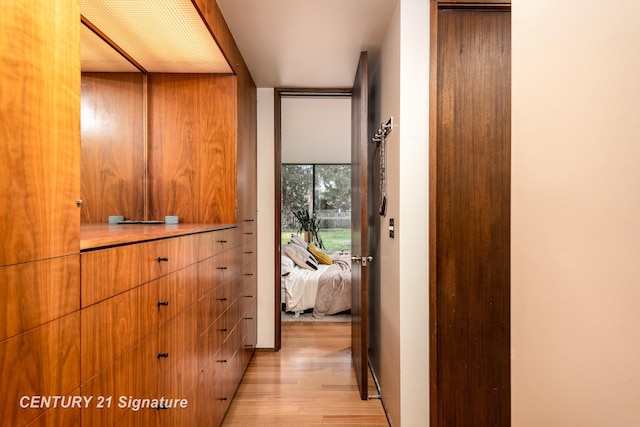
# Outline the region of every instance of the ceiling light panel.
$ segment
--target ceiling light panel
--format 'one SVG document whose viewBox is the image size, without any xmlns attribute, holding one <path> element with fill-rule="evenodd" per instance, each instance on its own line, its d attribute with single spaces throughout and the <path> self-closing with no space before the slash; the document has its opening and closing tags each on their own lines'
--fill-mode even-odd
<svg viewBox="0 0 640 427">
<path fill-rule="evenodd" d="M 144 68 L 149 72 L 182 73 L 232 73 L 231 69 L 218 46 L 190 0 L 81 0 L 81 14 L 101 31 Z"/>
<path fill-rule="evenodd" d="M 132 64 L 92 31 L 85 26 L 81 24 L 81 71 L 86 72 L 139 72 L 139 70 Z"/>
</svg>

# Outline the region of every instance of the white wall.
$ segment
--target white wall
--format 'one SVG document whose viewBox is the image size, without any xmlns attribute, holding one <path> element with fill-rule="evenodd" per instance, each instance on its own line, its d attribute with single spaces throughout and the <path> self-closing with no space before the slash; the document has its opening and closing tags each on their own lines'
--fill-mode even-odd
<svg viewBox="0 0 640 427">
<path fill-rule="evenodd" d="M 257 235 L 258 251 L 258 313 L 257 348 L 274 348 L 275 324 L 274 316 L 275 302 L 274 276 L 275 270 L 274 239 L 275 209 L 274 200 L 275 186 L 274 179 L 275 175 L 274 164 L 274 88 L 257 88 L 257 114 L 258 118 L 257 129 L 257 145 L 258 207 L 257 223 L 258 227 Z"/>
<path fill-rule="evenodd" d="M 399 176 L 400 216 L 396 223 L 397 232 L 399 236 L 400 307 L 401 373 L 401 396 L 402 424 L 406 426 L 424 425 L 429 415 L 429 323 L 428 300 L 429 278 L 428 211 L 429 187 L 428 183 L 429 145 L 428 117 L 429 113 L 429 2 L 420 0 L 400 0 L 400 118 L 398 122 L 400 130 Z"/>
<path fill-rule="evenodd" d="M 429 417 L 428 249 L 428 146 L 429 18 L 429 3 L 418 0 L 401 0 L 388 30 L 378 63 L 372 71 L 372 81 L 376 116 L 381 123 L 393 116 L 394 126 L 386 140 L 387 168 L 387 213 L 385 217 L 378 217 L 380 234 L 377 239 L 379 243 L 379 290 L 375 290 L 380 296 L 378 319 L 373 319 L 376 335 L 371 339 L 380 347 L 370 350 L 385 404 L 394 426 L 423 426 Z M 387 232 L 390 218 L 395 219 L 395 237 L 391 238 Z"/>
<path fill-rule="evenodd" d="M 401 352 L 400 293 L 399 232 L 393 240 L 388 233 L 388 220 L 393 218 L 401 223 L 400 210 L 400 153 L 402 129 L 402 120 L 400 116 L 400 6 L 398 5 L 386 35 L 377 64 L 372 64 L 370 72 L 371 85 L 370 98 L 375 118 L 374 126 L 393 117 L 393 128 L 386 138 L 385 143 L 387 183 L 387 216 L 374 215 L 378 222 L 376 229 L 381 234 L 374 239 L 378 242 L 377 251 L 374 255 L 374 262 L 369 265 L 377 274 L 372 279 L 370 293 L 372 297 L 369 324 L 371 329 L 370 352 L 370 359 L 379 382 L 385 405 L 395 426 L 400 426 L 401 418 Z M 376 199 L 374 206 L 378 206 Z"/>
<path fill-rule="evenodd" d="M 512 210 L 512 413 L 513 426 L 640 426 L 640 82 L 640 1 L 603 2 L 599 0 L 524 0 L 514 2 L 512 17 L 513 36 Z"/>
</svg>

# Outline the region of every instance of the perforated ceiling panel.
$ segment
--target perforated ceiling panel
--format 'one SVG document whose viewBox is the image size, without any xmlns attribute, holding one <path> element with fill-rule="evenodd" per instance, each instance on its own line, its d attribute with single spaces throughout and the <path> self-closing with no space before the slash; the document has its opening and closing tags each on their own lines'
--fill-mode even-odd
<svg viewBox="0 0 640 427">
<path fill-rule="evenodd" d="M 92 31 L 83 25 L 81 25 L 81 70 L 84 72 L 140 72 L 137 68 L 99 37 Z"/>
<path fill-rule="evenodd" d="M 149 72 L 188 73 L 232 73 L 231 68 L 190 0 L 81 0 L 81 14 Z"/>
</svg>

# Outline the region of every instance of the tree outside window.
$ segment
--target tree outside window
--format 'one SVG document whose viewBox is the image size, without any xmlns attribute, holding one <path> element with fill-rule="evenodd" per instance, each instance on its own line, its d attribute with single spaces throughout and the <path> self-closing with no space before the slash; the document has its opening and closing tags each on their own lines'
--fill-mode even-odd
<svg viewBox="0 0 640 427">
<path fill-rule="evenodd" d="M 351 166 L 347 164 L 282 164 L 282 195 L 281 193 L 283 242 L 288 242 L 291 234 L 297 233 L 300 225 L 296 220 L 293 212 L 305 209 L 311 214 L 315 214 L 319 222 L 321 238 L 327 251 L 350 250 L 351 240 L 351 199 L 350 195 L 351 177 Z"/>
</svg>

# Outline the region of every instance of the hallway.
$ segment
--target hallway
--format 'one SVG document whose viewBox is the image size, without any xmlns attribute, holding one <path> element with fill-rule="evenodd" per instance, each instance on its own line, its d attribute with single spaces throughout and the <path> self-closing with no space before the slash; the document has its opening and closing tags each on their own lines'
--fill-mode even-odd
<svg viewBox="0 0 640 427">
<path fill-rule="evenodd" d="M 222 425 L 226 427 L 255 426 L 273 427 L 330 425 L 334 426 L 389 426 L 380 400 L 376 399 L 365 401 L 360 400 L 350 352 L 350 323 L 292 323 L 282 323 L 282 350 L 278 352 L 257 351 L 246 372 Z M 368 394 L 378 394 L 373 385 Z"/>
</svg>

